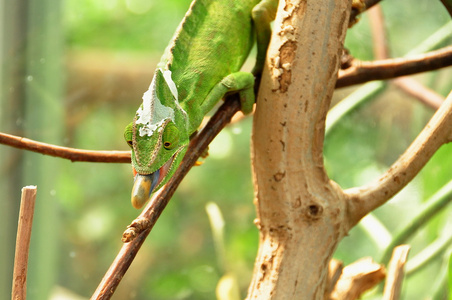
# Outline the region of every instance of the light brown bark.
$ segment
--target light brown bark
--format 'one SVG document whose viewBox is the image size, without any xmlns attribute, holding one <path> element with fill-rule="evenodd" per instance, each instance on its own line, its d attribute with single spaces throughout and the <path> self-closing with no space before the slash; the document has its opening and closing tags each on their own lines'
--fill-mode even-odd
<svg viewBox="0 0 452 300">
<path fill-rule="evenodd" d="M 247 299 L 322 299 L 331 288 L 326 286 L 329 262 L 338 243 L 359 220 L 374 209 L 383 204 L 404 187 L 414 177 L 441 145 L 452 140 L 450 132 L 452 121 L 452 92 L 419 136 L 401 157 L 374 183 L 344 191 L 327 177 L 323 163 L 323 142 L 326 115 L 336 81 L 338 67 L 349 16 L 350 4 L 348 0 L 296 1 L 280 1 L 278 13 L 262 79 L 253 126 L 252 147 L 252 157 L 257 215 L 256 224 L 260 232 L 260 244 Z"/>
<path fill-rule="evenodd" d="M 22 189 L 21 203 L 20 206 L 16 244 L 12 290 L 12 300 L 26 299 L 26 290 L 28 263 L 29 252 L 32 226 L 37 189 L 37 186 L 27 186 Z"/>
<path fill-rule="evenodd" d="M 342 273 L 334 289 L 327 299 L 332 300 L 354 300 L 359 299 L 364 292 L 373 287 L 385 278 L 385 268 L 381 265 L 373 261 L 371 257 L 365 257 L 343 268 Z"/>
<path fill-rule="evenodd" d="M 247 299 L 323 299 L 329 261 L 338 243 L 347 231 L 344 196 L 338 186 L 327 178 L 323 164 L 323 140 L 326 115 L 335 85 L 343 43 L 349 19 L 350 1 L 326 0 L 309 0 L 305 1 L 281 1 L 268 54 L 267 65 L 263 75 L 254 122 L 252 156 L 256 196 L 255 200 L 258 218 L 256 223 L 260 231 L 260 244 L 252 281 Z"/>
</svg>

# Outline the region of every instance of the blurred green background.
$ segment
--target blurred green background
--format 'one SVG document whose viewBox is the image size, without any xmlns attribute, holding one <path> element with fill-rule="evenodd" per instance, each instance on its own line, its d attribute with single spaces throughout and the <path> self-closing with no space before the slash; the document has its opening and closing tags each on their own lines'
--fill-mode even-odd
<svg viewBox="0 0 452 300">
<path fill-rule="evenodd" d="M 155 66 L 189 5 L 189 0 L 116 0 L 16 1 L 0 0 L 1 35 L 0 52 L 2 70 L 1 81 L 0 131 L 19 135 L 45 142 L 77 148 L 107 150 L 129 150 L 122 137 L 124 127 L 130 122 L 150 82 Z M 0 208 L 0 299 L 10 299 L 14 246 L 21 186 L 38 185 L 38 192 L 29 264 L 28 299 L 87 299 L 92 294 L 122 245 L 120 238 L 124 229 L 139 213 L 130 204 L 132 173 L 129 165 L 72 162 L 0 146 L 0 155 L 2 200 Z M 214 299 L 216 285 L 226 273 L 236 279 L 241 297 L 245 298 L 257 249 L 258 232 L 253 223 L 255 216 L 249 157 L 249 147 L 252 119 L 248 118 L 228 127 L 216 138 L 203 165 L 192 169 L 160 218 L 119 287 L 113 299 Z M 329 132 L 325 145 L 325 160 L 330 176 L 344 188 L 361 185 L 377 177 L 404 151 L 435 112 L 389 83 L 366 104 L 346 116 Z M 366 255 L 379 261 L 393 234 L 405 226 L 423 207 L 426 200 L 452 179 L 452 144 L 442 147 L 418 177 L 388 204 L 378 209 L 341 243 L 334 256 L 348 264 Z M 402 56 L 422 42 L 451 19 L 439 1 L 423 0 L 414 4 L 410 1 L 382 1 L 392 56 Z M 426 299 L 441 294 L 433 282 L 443 283 L 451 248 L 449 242 L 448 250 L 444 250 L 424 268 L 408 277 L 404 285 L 405 299 Z M 451 237 L 451 207 L 447 206 L 408 241 L 412 246 L 410 259 L 440 237 Z M 366 15 L 348 32 L 346 46 L 356 58 L 366 60 L 374 59 L 368 19 Z M 451 68 L 415 76 L 415 79 L 446 97 L 452 87 Z M 206 208 L 208 202 L 217 204 L 224 218 L 224 252 L 216 248 Z M 338 89 L 334 96 L 334 103 L 351 94 L 357 87 Z M 452 42 L 452 33 L 439 46 Z M 368 294 L 366 299 L 377 299 L 375 291 Z"/>
</svg>

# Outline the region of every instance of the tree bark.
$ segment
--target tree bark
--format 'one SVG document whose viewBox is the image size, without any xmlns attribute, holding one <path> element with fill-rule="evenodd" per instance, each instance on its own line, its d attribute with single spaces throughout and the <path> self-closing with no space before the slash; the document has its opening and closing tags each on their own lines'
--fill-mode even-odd
<svg viewBox="0 0 452 300">
<path fill-rule="evenodd" d="M 256 224 L 260 231 L 260 243 L 253 276 L 247 299 L 323 299 L 329 262 L 338 243 L 348 230 L 345 201 L 342 191 L 326 174 L 323 163 L 323 144 L 326 115 L 336 82 L 337 74 L 350 12 L 350 0 L 313 0 L 301 1 L 280 1 L 260 90 L 253 126 L 252 146 L 252 157 L 257 215 Z"/>
</svg>

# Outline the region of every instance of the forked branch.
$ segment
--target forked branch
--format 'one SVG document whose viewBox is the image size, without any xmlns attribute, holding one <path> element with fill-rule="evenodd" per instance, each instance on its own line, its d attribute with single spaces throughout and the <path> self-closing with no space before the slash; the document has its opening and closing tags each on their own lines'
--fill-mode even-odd
<svg viewBox="0 0 452 300">
<path fill-rule="evenodd" d="M 452 141 L 452 91 L 442 105 L 422 131 L 401 157 L 382 175 L 374 182 L 365 186 L 344 190 L 349 199 L 349 212 L 351 219 L 352 225 L 356 224 L 365 215 L 386 202 L 402 189 L 406 184 L 410 182 L 429 160 L 438 149 L 444 144 Z"/>
</svg>

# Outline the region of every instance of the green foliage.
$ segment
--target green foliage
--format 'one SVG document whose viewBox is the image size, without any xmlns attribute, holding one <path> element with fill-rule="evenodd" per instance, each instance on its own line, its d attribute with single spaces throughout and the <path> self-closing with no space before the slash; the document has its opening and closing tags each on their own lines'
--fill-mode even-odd
<svg viewBox="0 0 452 300">
<path fill-rule="evenodd" d="M 67 31 L 65 38 L 69 47 L 84 48 L 93 48 L 114 49 L 118 51 L 126 50 L 141 51 L 150 51 L 161 55 L 174 31 L 188 8 L 191 1 L 187 0 L 176 0 L 162 1 L 150 0 L 146 1 L 142 0 L 66 0 L 65 16 Z"/>
</svg>

